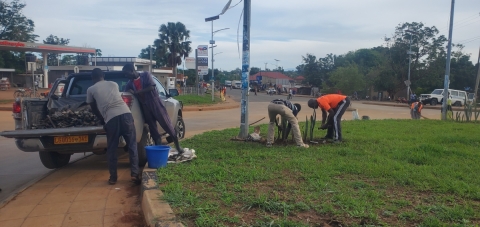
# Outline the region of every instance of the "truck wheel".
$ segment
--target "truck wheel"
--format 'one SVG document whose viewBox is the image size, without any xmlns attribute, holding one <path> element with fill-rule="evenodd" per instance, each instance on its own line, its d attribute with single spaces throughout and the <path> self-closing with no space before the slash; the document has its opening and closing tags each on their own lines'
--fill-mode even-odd
<svg viewBox="0 0 480 227">
<path fill-rule="evenodd" d="M 178 116 L 177 118 L 177 122 L 175 126 L 175 129 L 177 133 L 177 138 L 179 139 L 183 139 L 185 136 L 185 124 L 183 120 L 182 116 Z"/>
<path fill-rule="evenodd" d="M 437 100 L 436 99 L 432 99 L 430 104 L 433 106 L 435 106 L 437 104 Z"/>
<path fill-rule="evenodd" d="M 458 101 L 454 103 L 453 106 L 462 106 L 462 105 L 460 101 Z"/>
<path fill-rule="evenodd" d="M 70 160 L 71 154 L 64 154 L 56 152 L 39 152 L 40 159 L 42 163 L 46 168 L 50 169 L 54 169 L 62 167 L 68 164 Z"/>
<path fill-rule="evenodd" d="M 147 161 L 146 151 L 145 147 L 148 146 L 154 145 L 153 139 L 151 138 L 150 133 L 148 129 L 148 127 L 145 127 L 143 132 L 142 137 L 139 143 L 137 143 L 137 149 L 139 162 L 139 166 L 142 167 L 146 165 Z"/>
</svg>

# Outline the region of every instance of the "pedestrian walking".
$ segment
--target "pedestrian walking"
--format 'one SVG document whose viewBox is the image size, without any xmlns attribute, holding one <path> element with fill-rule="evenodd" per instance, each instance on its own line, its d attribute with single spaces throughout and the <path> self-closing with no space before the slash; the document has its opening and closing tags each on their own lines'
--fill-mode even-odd
<svg viewBox="0 0 480 227">
<path fill-rule="evenodd" d="M 108 183 L 112 185 L 116 183 L 118 178 L 117 171 L 117 164 L 118 160 L 117 155 L 117 151 L 120 135 L 124 138 L 128 146 L 131 174 L 131 180 L 135 183 L 139 184 L 140 182 L 136 136 L 134 120 L 129 108 L 123 100 L 119 91 L 118 83 L 104 80 L 104 74 L 99 68 L 95 68 L 92 72 L 92 80 L 95 84 L 87 89 L 87 98 L 86 102 L 90 105 L 94 114 L 103 122 L 107 137 L 107 156 L 110 175 Z"/>
<path fill-rule="evenodd" d="M 288 133 L 293 127 L 293 135 L 298 148 L 299 147 L 308 148 L 309 146 L 303 142 L 299 126 L 298 121 L 296 117 L 298 113 L 301 109 L 301 105 L 297 103 L 293 104 L 289 101 L 281 99 L 275 99 L 268 105 L 269 125 L 268 129 L 267 142 L 267 147 L 271 147 L 273 143 L 274 137 L 274 130 L 275 122 L 277 115 L 281 115 L 282 119 L 286 119 L 289 123 L 287 130 Z"/>
<path fill-rule="evenodd" d="M 350 100 L 347 96 L 335 94 L 329 94 L 327 95 L 323 95 L 316 99 L 311 99 L 307 102 L 309 107 L 315 109 L 320 108 L 322 112 L 322 126 L 318 129 L 327 129 L 327 134 L 323 139 L 332 139 L 336 142 L 340 142 L 343 140 L 341 126 L 341 119 L 345 111 L 350 104 Z M 326 116 L 328 112 L 328 117 Z"/>
<path fill-rule="evenodd" d="M 161 136 L 157 127 L 157 121 L 160 125 L 170 137 L 173 141 L 178 152 L 177 158 L 183 157 L 183 149 L 180 148 L 176 131 L 170 120 L 168 113 L 159 96 L 152 75 L 148 72 L 143 72 L 139 73 L 135 71 L 134 65 L 129 63 L 124 66 L 122 70 L 126 77 L 130 79 L 125 87 L 125 91 L 131 92 L 134 96 L 135 95 L 141 104 L 145 121 L 148 124 L 151 136 L 156 145 L 161 145 Z"/>
</svg>

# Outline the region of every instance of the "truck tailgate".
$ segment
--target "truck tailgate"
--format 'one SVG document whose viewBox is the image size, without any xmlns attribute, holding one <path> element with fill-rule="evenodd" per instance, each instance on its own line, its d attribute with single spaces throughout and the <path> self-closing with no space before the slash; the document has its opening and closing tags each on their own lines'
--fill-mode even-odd
<svg viewBox="0 0 480 227">
<path fill-rule="evenodd" d="M 20 130 L 8 131 L 0 132 L 0 136 L 11 138 L 32 138 L 46 136 L 63 136 L 76 135 L 99 134 L 106 134 L 102 126 L 93 126 L 91 127 L 82 127 L 60 128 L 42 129 L 24 130 Z"/>
</svg>

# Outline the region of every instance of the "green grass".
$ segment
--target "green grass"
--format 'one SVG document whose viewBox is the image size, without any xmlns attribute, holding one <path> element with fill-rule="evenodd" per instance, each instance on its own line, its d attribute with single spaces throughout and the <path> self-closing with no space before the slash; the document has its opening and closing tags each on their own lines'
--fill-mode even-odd
<svg viewBox="0 0 480 227">
<path fill-rule="evenodd" d="M 211 94 L 197 95 L 193 95 L 187 94 L 189 95 L 183 95 L 177 96 L 174 98 L 182 102 L 184 106 L 195 105 L 201 105 L 214 104 L 222 101 L 220 99 L 217 95 L 215 95 L 213 103 L 212 100 Z"/>
<path fill-rule="evenodd" d="M 345 143 L 312 146 L 308 149 L 297 148 L 293 145 L 275 144 L 273 148 L 267 148 L 262 143 L 238 142 L 229 140 L 238 134 L 239 129 L 208 132 L 183 141 L 182 146 L 197 150 L 198 158 L 188 163 L 170 165 L 158 171 L 161 189 L 164 193 L 163 199 L 169 202 L 177 216 L 188 226 L 320 226 L 327 223 L 331 226 L 379 226 L 474 226 L 480 224 L 480 162 L 478 125 L 428 120 L 372 120 L 368 121 L 350 121 L 342 123 Z M 324 136 L 324 131 L 315 130 L 315 139 Z M 265 137 L 266 125 L 263 125 L 261 131 Z"/>
<path fill-rule="evenodd" d="M 10 99 L 12 100 L 0 100 L 0 104 L 11 104 L 16 100 Z"/>
</svg>

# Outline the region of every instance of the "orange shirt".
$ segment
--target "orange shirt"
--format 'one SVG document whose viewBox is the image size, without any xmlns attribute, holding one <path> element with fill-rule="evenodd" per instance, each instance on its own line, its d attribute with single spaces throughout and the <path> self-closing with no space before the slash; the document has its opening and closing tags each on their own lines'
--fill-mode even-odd
<svg viewBox="0 0 480 227">
<path fill-rule="evenodd" d="M 421 112 L 421 111 L 423 108 L 423 104 L 422 104 L 418 102 L 413 102 L 411 105 L 411 109 L 413 109 L 416 107 L 414 106 L 418 104 L 419 106 L 418 105 L 418 110 L 416 111 L 420 112 Z"/>
<path fill-rule="evenodd" d="M 329 94 L 319 97 L 317 100 L 318 103 L 320 108 L 326 111 L 327 111 L 333 108 L 336 108 L 340 102 L 346 99 L 346 96 L 342 95 L 334 94 Z"/>
</svg>

